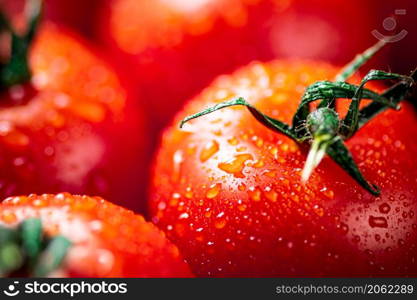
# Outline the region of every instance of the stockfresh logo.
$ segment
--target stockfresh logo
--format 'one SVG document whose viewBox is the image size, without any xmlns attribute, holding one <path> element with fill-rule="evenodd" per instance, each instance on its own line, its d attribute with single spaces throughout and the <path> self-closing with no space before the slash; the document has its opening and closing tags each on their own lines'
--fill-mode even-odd
<svg viewBox="0 0 417 300">
<path fill-rule="evenodd" d="M 19 283 L 19 281 L 14 281 L 13 284 L 8 285 L 8 287 L 3 291 L 5 295 L 10 296 L 8 297 L 13 297 L 19 294 L 20 292 L 17 287 Z"/>
<path fill-rule="evenodd" d="M 403 39 L 408 33 L 408 31 L 404 29 L 395 34 L 395 30 L 397 26 L 397 21 L 396 16 L 403 16 L 407 14 L 407 13 L 406 9 L 397 9 L 395 10 L 395 14 L 396 15 L 385 18 L 382 23 L 383 27 L 388 34 L 384 34 L 375 29 L 371 32 L 373 36 L 379 40 L 385 40 L 383 41 L 392 43 L 397 42 Z"/>
<path fill-rule="evenodd" d="M 102 281 L 96 282 L 87 282 L 83 280 L 74 282 L 61 281 L 57 282 L 33 280 L 34 281 L 27 281 L 19 285 L 19 281 L 15 281 L 7 286 L 2 292 L 9 297 L 13 297 L 22 294 L 45 294 L 55 294 L 68 295 L 73 297 L 79 294 L 126 294 L 128 290 L 125 282 L 120 283 Z"/>
</svg>

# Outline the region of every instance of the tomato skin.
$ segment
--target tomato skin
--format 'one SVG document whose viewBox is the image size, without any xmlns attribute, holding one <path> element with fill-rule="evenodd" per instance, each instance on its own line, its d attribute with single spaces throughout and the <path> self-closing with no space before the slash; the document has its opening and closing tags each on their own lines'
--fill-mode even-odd
<svg viewBox="0 0 417 300">
<path fill-rule="evenodd" d="M 380 187 L 383 193 L 376 198 L 364 190 L 327 156 L 305 185 L 301 183 L 300 174 L 307 155 L 292 141 L 280 134 L 273 132 L 257 122 L 244 108 L 228 108 L 185 124 L 183 131 L 177 127 L 182 118 L 217 103 L 241 95 L 264 113 L 289 123 L 296 109 L 303 91 L 307 85 L 319 80 L 332 79 L 339 69 L 330 65 L 308 61 L 277 61 L 266 64 L 254 63 L 229 75 L 219 77 L 215 82 L 187 104 L 164 133 L 155 161 L 151 186 L 150 207 L 153 220 L 181 250 L 196 276 L 234 277 L 303 276 L 415 276 L 417 272 L 416 256 L 417 219 L 415 213 L 417 208 L 416 169 L 408 167 L 414 164 L 417 144 L 411 137 L 417 133 L 416 112 L 405 102 L 401 111 L 386 111 L 364 127 L 347 143 L 366 178 Z M 346 109 L 347 100 L 340 100 L 341 110 Z"/>
<path fill-rule="evenodd" d="M 143 173 L 141 169 L 146 151 L 146 137 L 141 110 L 129 98 L 128 92 L 119 80 L 116 73 L 80 38 L 64 29 L 53 24 L 46 22 L 39 31 L 38 35 L 31 49 L 29 61 L 33 75 L 31 83 L 21 86 L 12 87 L 1 94 L 0 120 L 1 124 L 0 149 L 1 156 L 0 163 L 0 196 L 5 197 L 22 194 L 68 192 L 104 196 L 110 200 L 136 210 L 140 209 L 143 204 L 138 198 L 143 190 Z M 19 105 L 14 105 L 10 100 L 23 102 Z M 139 138 L 130 138 L 133 133 Z"/>
<path fill-rule="evenodd" d="M 54 273 L 48 275 L 54 277 L 192 277 L 189 268 L 183 260 L 177 248 L 169 241 L 161 231 L 152 224 L 148 222 L 140 215 L 135 215 L 133 212 L 97 197 L 77 196 L 66 193 L 62 193 L 55 195 L 35 195 L 12 197 L 5 200 L 0 204 L 0 222 L 2 226 L 13 227 L 29 218 L 39 218 L 42 223 L 43 233 L 50 238 L 60 234 L 69 240 L 71 244 L 62 264 Z"/>
</svg>

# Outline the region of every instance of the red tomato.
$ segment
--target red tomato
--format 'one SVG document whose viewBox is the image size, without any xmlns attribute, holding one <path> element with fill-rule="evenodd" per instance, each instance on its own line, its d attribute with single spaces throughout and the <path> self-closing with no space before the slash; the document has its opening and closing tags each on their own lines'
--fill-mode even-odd
<svg viewBox="0 0 417 300">
<path fill-rule="evenodd" d="M 138 210 L 142 203 L 137 196 L 143 187 L 143 166 L 147 140 L 140 110 L 128 100 L 128 95 L 115 73 L 102 59 L 98 58 L 97 53 L 78 37 L 50 23 L 45 23 L 39 31 L 36 40 L 31 48 L 29 60 L 32 77 L 31 83 L 16 85 L 0 92 L 0 197 L 32 193 L 52 193 L 64 191 L 76 193 L 105 196 L 110 200 Z"/>
<path fill-rule="evenodd" d="M 207 85 L 215 76 L 228 72 L 255 59 L 260 60 L 269 60 L 277 57 L 292 56 L 327 59 L 337 63 L 344 63 L 355 54 L 356 50 L 370 46 L 375 40 L 368 29 L 375 27 L 372 13 L 374 9 L 361 1 L 333 1 L 245 0 L 108 0 L 99 28 L 103 41 L 121 58 L 120 62 L 136 79 L 153 120 L 153 124 L 158 128 L 165 124 L 184 101 Z"/>
<path fill-rule="evenodd" d="M 70 277 L 192 277 L 190 270 L 180 255 L 178 249 L 172 243 L 168 241 L 164 234 L 152 224 L 145 221 L 143 217 L 123 208 L 97 197 L 78 196 L 63 193 L 55 195 L 33 195 L 8 198 L 0 204 L 0 229 L 2 233 L 2 250 L 4 254 L 9 247 L 7 264 L 1 263 L 0 270 L 3 275 Z M 29 265 L 23 253 L 33 253 L 34 248 L 39 249 Z M 9 250 L 13 247 L 22 248 L 20 253 Z M 24 235 L 25 220 L 30 227 Z M 21 241 L 12 236 L 21 234 Z M 30 249 L 24 247 L 27 242 L 31 245 Z M 60 247 L 53 247 L 54 243 Z M 9 232 L 15 234 L 3 234 Z"/>
<path fill-rule="evenodd" d="M 338 68 L 314 61 L 278 60 L 266 64 L 253 63 L 230 75 L 222 76 L 184 107 L 164 133 L 153 171 L 150 207 L 153 220 L 183 252 L 194 273 L 200 276 L 336 276 L 340 277 L 359 276 L 417 276 L 417 170 L 413 167 L 417 150 L 417 141 L 412 137 L 417 135 L 417 114 L 410 104 L 404 103 L 400 111 L 389 110 L 379 115 L 356 133 L 347 144 L 365 177 L 382 189 L 380 196 L 376 197 L 362 188 L 342 169 L 326 156 L 305 185 L 301 182 L 300 174 L 307 156 L 292 140 L 265 127 L 243 108 L 228 108 L 200 118 L 185 125 L 184 130 L 178 128 L 180 120 L 215 104 L 236 97 L 243 97 L 263 113 L 290 124 L 306 86 L 320 80 L 333 80 Z M 349 101 L 340 100 L 341 111 Z"/>
</svg>

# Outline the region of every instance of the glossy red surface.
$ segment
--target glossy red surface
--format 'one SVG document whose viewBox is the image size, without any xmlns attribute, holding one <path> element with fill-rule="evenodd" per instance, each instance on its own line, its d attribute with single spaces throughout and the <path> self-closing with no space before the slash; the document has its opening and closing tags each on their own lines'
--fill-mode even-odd
<svg viewBox="0 0 417 300">
<path fill-rule="evenodd" d="M 177 128 L 181 119 L 221 101 L 241 96 L 266 114 L 286 122 L 290 122 L 306 86 L 318 80 L 331 80 L 339 69 L 330 65 L 308 61 L 286 61 L 278 60 L 267 64 L 253 63 L 230 75 L 222 76 L 186 105 L 164 133 L 153 171 L 150 207 L 154 221 L 180 249 L 197 276 L 241 276 L 256 277 L 279 276 L 415 276 L 417 272 L 416 252 L 417 224 L 417 172 L 414 166 L 417 141 L 411 137 L 417 134 L 416 111 L 405 102 L 400 111 L 387 110 L 362 128 L 347 144 L 365 177 L 382 189 L 381 195 L 377 198 L 364 190 L 327 156 L 304 185 L 301 181 L 300 174 L 307 156 L 293 141 L 280 134 L 273 132 L 256 121 L 245 108 L 238 107 L 225 109 L 200 118 L 185 125 L 183 130 Z M 344 112 L 349 101 L 340 99 L 340 112 Z"/>
</svg>

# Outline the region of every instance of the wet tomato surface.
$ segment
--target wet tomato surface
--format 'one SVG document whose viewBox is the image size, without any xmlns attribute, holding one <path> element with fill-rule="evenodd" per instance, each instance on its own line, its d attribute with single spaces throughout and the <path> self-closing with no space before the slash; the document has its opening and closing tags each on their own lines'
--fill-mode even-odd
<svg viewBox="0 0 417 300">
<path fill-rule="evenodd" d="M 111 68 L 80 38 L 53 24 L 46 22 L 40 29 L 30 52 L 29 62 L 32 73 L 31 82 L 12 86 L 0 94 L 0 197 L 32 193 L 49 193 L 65 191 L 84 194 L 105 196 L 111 200 L 135 209 L 140 207 L 138 194 L 143 184 L 143 173 L 140 169 L 146 147 L 146 138 L 144 138 L 143 119 L 139 109 L 129 104 L 127 92 Z M 131 133 L 136 135 L 138 139 L 129 138 Z"/>
<path fill-rule="evenodd" d="M 192 121 L 181 130 L 178 126 L 184 117 L 234 97 L 243 97 L 264 113 L 289 124 L 306 86 L 320 80 L 332 80 L 339 69 L 331 65 L 310 61 L 291 61 L 279 60 L 268 63 L 254 63 L 240 69 L 231 75 L 220 76 L 215 82 L 187 104 L 164 133 L 153 171 L 150 207 L 154 222 L 178 245 L 195 274 L 203 276 L 412 276 L 417 274 L 416 248 L 417 232 L 417 169 L 410 167 L 414 164 L 417 142 L 412 137 L 417 134 L 416 111 L 405 102 L 400 111 L 385 111 L 359 130 L 347 144 L 365 177 L 381 188 L 381 196 L 375 197 L 363 189 L 327 156 L 304 185 L 301 181 L 300 174 L 307 156 L 292 140 L 265 127 L 253 118 L 243 107 L 225 109 Z M 348 100 L 341 99 L 338 103 L 340 113 L 346 110 Z M 370 85 L 371 90 L 380 88 Z"/>
<path fill-rule="evenodd" d="M 192 277 L 190 271 L 177 249 L 155 225 L 145 221 L 143 217 L 98 197 L 79 196 L 63 193 L 54 195 L 50 194 L 22 196 L 8 198 L 0 204 L 0 224 L 3 235 L 3 246 L 7 246 L 5 232 L 6 228 L 13 230 L 24 222 L 30 221 L 32 226 L 28 234 L 33 235 L 35 219 L 39 220 L 42 226 L 41 237 L 47 242 L 57 237 L 69 240 L 62 262 L 43 276 L 62 277 Z M 61 254 L 62 248 L 55 248 L 49 252 L 50 260 L 55 259 Z M 21 267 L 22 271 L 27 272 L 34 266 L 33 261 L 29 268 Z M 40 244 L 42 250 L 38 261 L 42 261 L 42 256 L 48 249 L 44 250 Z M 1 269 L 3 277 L 5 266 L 2 263 Z M 37 240 L 32 238 L 30 241 L 32 245 Z M 23 235 L 23 239 L 29 239 L 27 235 Z M 34 275 L 29 272 L 21 275 Z M 9 266 L 11 260 L 9 254 Z"/>
</svg>

